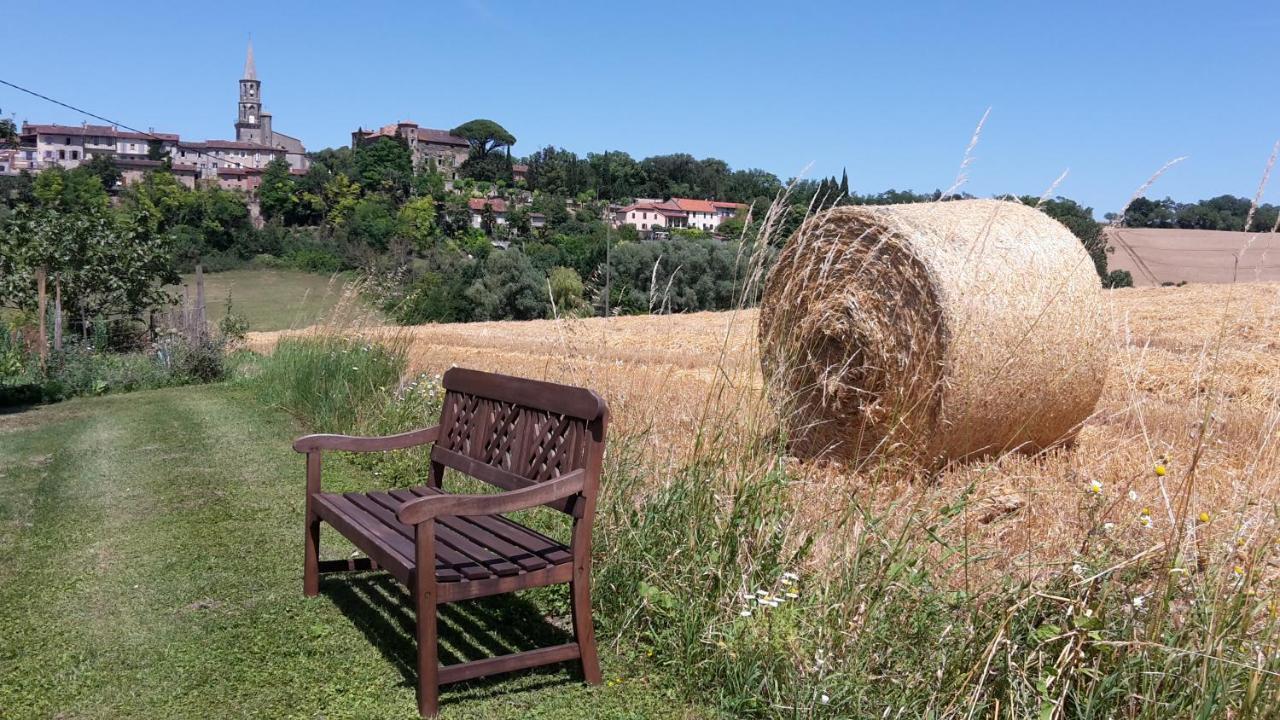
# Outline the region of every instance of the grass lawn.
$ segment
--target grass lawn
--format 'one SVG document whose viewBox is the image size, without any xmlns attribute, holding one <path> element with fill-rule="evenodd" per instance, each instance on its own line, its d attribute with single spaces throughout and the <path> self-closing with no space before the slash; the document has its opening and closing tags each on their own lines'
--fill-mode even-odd
<svg viewBox="0 0 1280 720">
<path fill-rule="evenodd" d="M 283 330 L 311 325 L 329 313 L 340 298 L 345 282 L 342 278 L 293 270 L 245 269 L 205 274 L 207 317 L 215 323 L 225 315 L 228 296 L 232 299 L 234 311 L 248 321 L 250 331 Z M 183 283 L 189 285 L 194 296 L 194 275 L 183 275 Z"/>
<path fill-rule="evenodd" d="M 302 597 L 302 460 L 288 448 L 296 430 L 287 416 L 263 408 L 233 385 L 170 389 L 71 401 L 0 417 L 0 718 L 416 717 L 411 603 L 404 589 L 379 574 L 326 576 L 318 598 Z M 691 718 L 708 716 L 681 703 L 657 680 L 636 680 L 636 660 L 623 658 L 601 637 L 606 686 L 586 687 L 568 664 L 444 688 L 443 718 Z M 563 633 L 526 599 L 508 598 L 448 606 L 441 617 L 446 662 L 558 639 Z M 337 462 L 326 465 L 326 483 L 362 483 L 358 473 Z M 330 558 L 344 553 L 334 534 L 323 536 Z"/>
</svg>

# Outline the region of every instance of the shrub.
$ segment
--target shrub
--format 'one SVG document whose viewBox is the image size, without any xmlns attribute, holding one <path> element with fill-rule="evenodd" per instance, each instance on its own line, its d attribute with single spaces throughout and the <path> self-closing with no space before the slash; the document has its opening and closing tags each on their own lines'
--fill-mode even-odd
<svg viewBox="0 0 1280 720">
<path fill-rule="evenodd" d="M 1113 270 L 1108 273 L 1103 282 L 1104 287 L 1109 288 L 1114 288 L 1133 287 L 1133 279 L 1131 273 L 1126 270 Z"/>
<path fill-rule="evenodd" d="M 287 266 L 306 271 L 325 273 L 337 272 L 343 268 L 343 261 L 336 255 L 329 251 L 316 248 L 298 248 L 283 259 Z"/>
</svg>

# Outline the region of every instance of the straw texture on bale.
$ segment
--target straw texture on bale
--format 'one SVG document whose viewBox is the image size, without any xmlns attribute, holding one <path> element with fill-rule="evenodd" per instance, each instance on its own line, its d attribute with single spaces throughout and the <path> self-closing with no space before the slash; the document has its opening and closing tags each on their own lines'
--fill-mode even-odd
<svg viewBox="0 0 1280 720">
<path fill-rule="evenodd" d="M 781 253 L 765 284 L 760 317 L 761 360 L 770 395 L 780 406 L 796 453 L 807 456 L 856 458 L 885 454 L 929 462 L 1010 451 L 1036 451 L 1070 439 L 1093 410 L 1102 390 L 1112 344 L 1095 267 L 1079 240 L 1059 222 L 1022 203 L 991 200 L 963 200 L 907 205 L 838 207 L 808 218 Z"/>
</svg>

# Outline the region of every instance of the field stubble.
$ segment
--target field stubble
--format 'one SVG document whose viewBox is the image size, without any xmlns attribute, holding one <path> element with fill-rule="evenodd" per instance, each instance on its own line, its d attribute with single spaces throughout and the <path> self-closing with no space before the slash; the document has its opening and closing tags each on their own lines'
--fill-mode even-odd
<svg viewBox="0 0 1280 720">
<path fill-rule="evenodd" d="M 1010 453 L 986 461 L 952 465 L 933 475 L 886 464 L 855 466 L 793 462 L 795 519 L 811 528 L 846 517 L 845 509 L 856 502 L 877 517 L 921 518 L 946 512 L 964 498 L 965 522 L 947 526 L 966 544 L 966 583 L 978 576 L 1012 574 L 1031 580 L 1059 573 L 1101 531 L 1118 547 L 1137 555 L 1180 533 L 1170 533 L 1176 517 L 1201 518 L 1186 534 L 1198 548 L 1223 548 L 1218 558 L 1228 568 L 1235 549 L 1276 537 L 1274 505 L 1280 491 L 1280 285 L 1259 283 L 1117 290 L 1106 295 L 1118 347 L 1102 398 L 1072 446 L 1032 457 Z M 697 439 L 712 431 L 746 445 L 777 430 L 763 393 L 755 344 L 755 310 L 676 315 L 480 323 L 393 328 L 343 321 L 346 331 L 407 341 L 410 372 L 437 374 L 455 365 L 587 386 L 602 392 L 611 405 L 616 433 L 643 444 L 655 485 L 694 452 Z M 856 524 L 825 534 L 814 547 L 814 563 L 841 551 L 860 533 Z M 281 336 L 329 329 L 249 334 L 249 348 L 267 352 Z"/>
</svg>

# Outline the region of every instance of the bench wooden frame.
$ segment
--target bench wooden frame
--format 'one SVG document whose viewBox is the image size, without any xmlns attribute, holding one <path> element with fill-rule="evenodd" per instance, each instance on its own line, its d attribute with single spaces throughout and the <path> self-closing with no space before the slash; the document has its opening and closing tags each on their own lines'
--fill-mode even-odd
<svg viewBox="0 0 1280 720">
<path fill-rule="evenodd" d="M 385 569 L 409 589 L 415 600 L 419 712 L 425 717 L 438 713 L 439 685 L 541 665 L 579 659 L 586 682 L 598 685 L 600 676 L 590 603 L 591 537 L 608 417 L 607 405 L 594 391 L 454 367 L 443 376 L 445 395 L 439 425 L 383 438 L 323 434 L 303 436 L 293 443 L 295 451 L 306 454 L 306 530 L 304 564 L 304 594 L 316 596 L 321 573 Z M 437 607 L 442 604 L 559 583 L 569 583 L 575 642 L 442 667 L 438 662 Z M 321 462 L 324 451 L 376 452 L 418 447 L 432 442 L 430 486 L 386 493 L 321 493 Z M 544 505 L 572 516 L 571 542 L 567 547 L 506 518 L 501 514 Z M 319 560 L 320 522 L 329 523 L 368 556 L 351 560 Z M 446 467 L 502 488 L 503 492 L 485 495 L 445 494 L 442 485 Z"/>
</svg>

